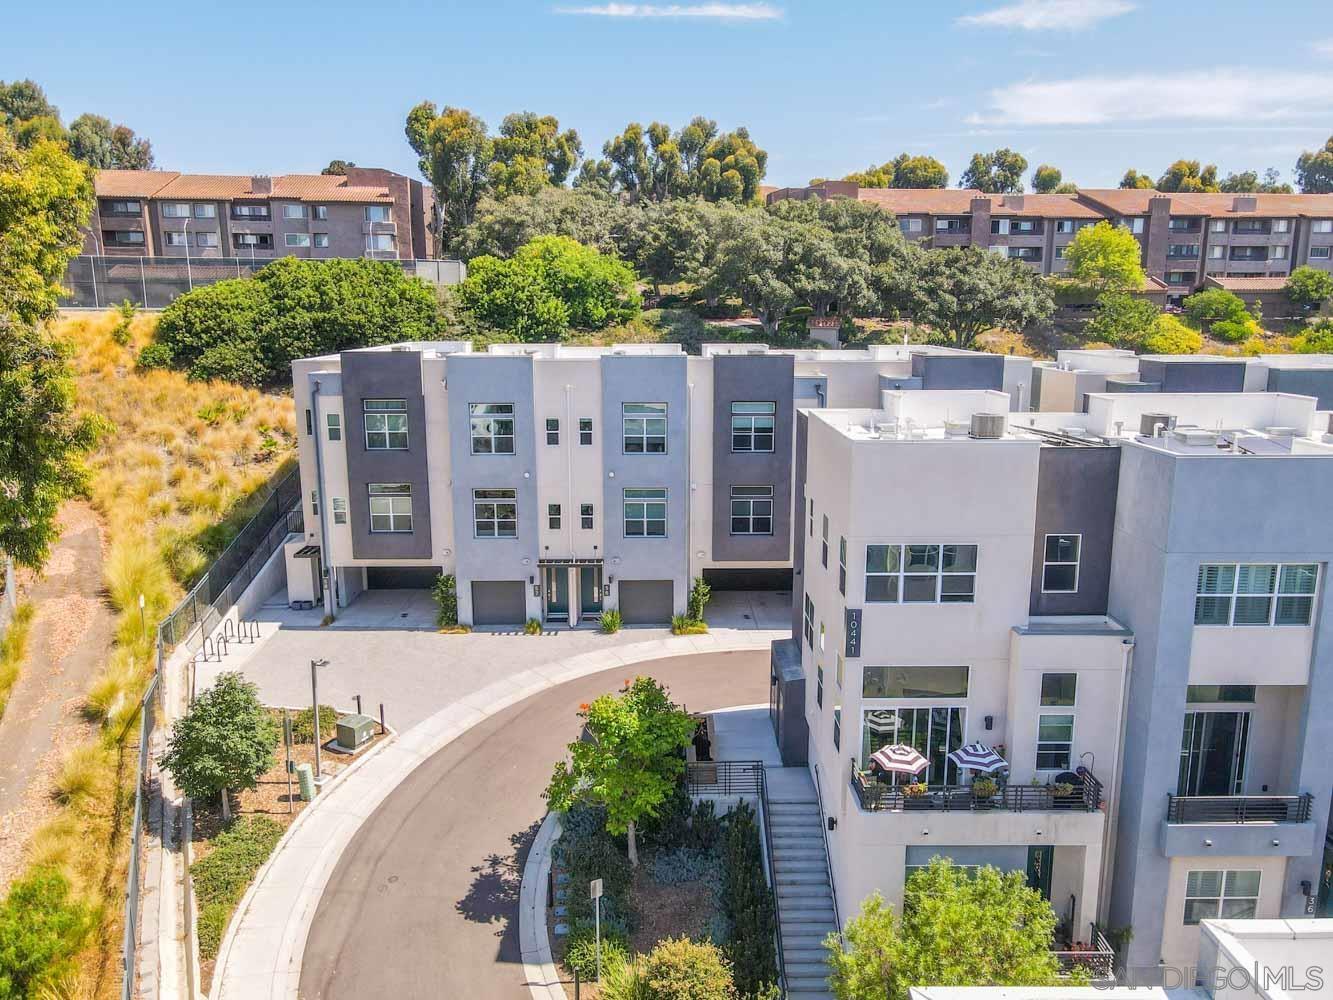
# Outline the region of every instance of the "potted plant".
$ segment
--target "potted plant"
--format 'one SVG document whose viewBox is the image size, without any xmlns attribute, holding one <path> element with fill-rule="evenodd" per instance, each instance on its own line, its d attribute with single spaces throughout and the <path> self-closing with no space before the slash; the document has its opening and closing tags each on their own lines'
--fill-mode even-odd
<svg viewBox="0 0 1333 1000">
<path fill-rule="evenodd" d="M 901 791 L 904 797 L 904 808 L 913 809 L 919 809 L 928 807 L 927 794 L 927 787 L 924 782 L 914 781 L 901 786 Z"/>
<path fill-rule="evenodd" d="M 980 777 L 974 779 L 971 785 L 972 795 L 977 801 L 988 802 L 993 798 L 999 789 L 996 783 L 991 777 Z"/>
</svg>

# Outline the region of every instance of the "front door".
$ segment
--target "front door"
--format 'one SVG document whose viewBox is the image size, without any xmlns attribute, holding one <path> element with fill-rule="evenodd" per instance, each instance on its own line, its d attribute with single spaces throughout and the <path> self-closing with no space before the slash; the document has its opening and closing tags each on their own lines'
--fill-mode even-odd
<svg viewBox="0 0 1333 1000">
<path fill-rule="evenodd" d="M 1178 794 L 1182 796 L 1222 796 L 1241 794 L 1243 784 L 1250 714 L 1246 712 L 1224 712 L 1201 711 L 1185 713 L 1178 780 Z"/>
<path fill-rule="evenodd" d="M 583 566 L 578 569 L 580 585 L 580 617 L 585 618 L 600 615 L 602 609 L 601 566 Z"/>
<path fill-rule="evenodd" d="M 549 622 L 568 622 L 570 609 L 569 596 L 569 577 L 568 566 L 547 566 L 545 570 L 545 599 L 546 603 L 545 620 Z"/>
<path fill-rule="evenodd" d="M 1028 855 L 1026 875 L 1028 886 L 1039 891 L 1046 900 L 1050 902 L 1052 882 L 1051 872 L 1054 848 L 1050 846 L 1028 847 Z"/>
</svg>

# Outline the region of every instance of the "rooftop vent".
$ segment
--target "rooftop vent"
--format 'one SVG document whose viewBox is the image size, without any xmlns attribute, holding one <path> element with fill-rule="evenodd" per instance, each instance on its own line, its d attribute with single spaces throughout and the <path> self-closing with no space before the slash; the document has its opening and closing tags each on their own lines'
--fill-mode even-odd
<svg viewBox="0 0 1333 1000">
<path fill-rule="evenodd" d="M 268 175 L 253 175 L 251 179 L 251 193 L 255 195 L 272 195 L 273 187 L 272 177 Z"/>
<path fill-rule="evenodd" d="M 1006 425 L 1006 414 L 976 413 L 971 416 L 969 436 L 976 439 L 999 439 L 1004 436 Z"/>
<path fill-rule="evenodd" d="M 1297 436 L 1299 432 L 1297 428 L 1288 426 L 1273 426 L 1264 428 L 1264 433 L 1271 437 L 1284 437 L 1293 438 Z"/>
<path fill-rule="evenodd" d="M 945 435 L 948 437 L 962 437 L 970 435 L 973 426 L 971 421 L 955 420 L 946 420 L 944 424 Z"/>
<path fill-rule="evenodd" d="M 1193 447 L 1216 447 L 1218 436 L 1216 432 L 1196 427 L 1178 427 L 1172 431 L 1173 437 L 1182 444 Z"/>
<path fill-rule="evenodd" d="M 1233 201 L 1233 211 L 1238 212 L 1252 212 L 1257 210 L 1257 198 L 1252 195 L 1235 197 Z"/>
<path fill-rule="evenodd" d="M 1174 429 L 1176 425 L 1176 417 L 1170 414 L 1160 413 L 1143 413 L 1140 419 L 1140 434 L 1144 436 L 1157 436 L 1156 428 L 1160 425 L 1162 433 Z"/>
</svg>

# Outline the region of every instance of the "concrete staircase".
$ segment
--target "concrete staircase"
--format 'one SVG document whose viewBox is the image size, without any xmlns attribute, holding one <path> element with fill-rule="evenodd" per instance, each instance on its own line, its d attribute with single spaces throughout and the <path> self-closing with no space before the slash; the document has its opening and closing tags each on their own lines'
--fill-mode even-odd
<svg viewBox="0 0 1333 1000">
<path fill-rule="evenodd" d="M 826 982 L 827 968 L 823 941 L 827 934 L 837 929 L 832 891 L 829 881 L 825 846 L 818 803 L 808 772 L 804 772 L 804 783 L 784 782 L 777 788 L 770 778 L 769 815 L 773 847 L 773 866 L 781 931 L 788 1000 L 833 1000 Z"/>
</svg>

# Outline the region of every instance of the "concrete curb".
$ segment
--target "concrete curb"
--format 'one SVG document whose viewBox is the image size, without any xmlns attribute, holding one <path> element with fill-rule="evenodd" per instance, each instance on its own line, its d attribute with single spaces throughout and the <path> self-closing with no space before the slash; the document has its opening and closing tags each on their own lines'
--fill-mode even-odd
<svg viewBox="0 0 1333 1000">
<path fill-rule="evenodd" d="M 691 654 L 767 650 L 773 639 L 790 637 L 788 632 L 773 630 L 731 630 L 694 636 L 674 637 L 590 651 L 521 672 L 464 697 L 387 744 L 383 752 L 363 759 L 343 773 L 292 825 L 245 895 L 220 950 L 210 1000 L 293 1000 L 297 999 L 303 951 L 319 901 L 342 853 L 367 818 L 416 767 L 478 723 L 531 696 L 574 679 L 627 665 Z"/>
<path fill-rule="evenodd" d="M 548 936 L 546 919 L 548 879 L 552 864 L 552 846 L 561 834 L 561 823 L 555 813 L 548 813 L 539 830 L 526 861 L 520 889 L 519 934 L 525 981 L 534 1000 L 568 1000 L 554 964 Z"/>
</svg>

